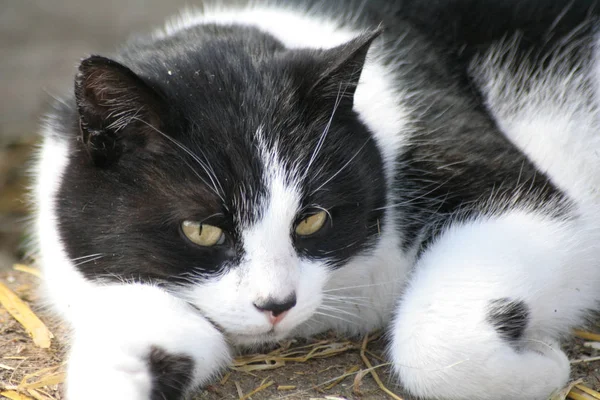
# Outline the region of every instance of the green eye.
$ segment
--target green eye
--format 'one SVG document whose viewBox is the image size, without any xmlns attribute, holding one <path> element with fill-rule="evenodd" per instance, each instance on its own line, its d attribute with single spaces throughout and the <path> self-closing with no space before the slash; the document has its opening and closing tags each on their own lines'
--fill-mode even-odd
<svg viewBox="0 0 600 400">
<path fill-rule="evenodd" d="M 300 236 L 308 236 L 313 234 L 320 230 L 324 225 L 327 219 L 327 214 L 324 210 L 317 213 L 309 216 L 304 219 L 297 224 L 295 230 L 296 234 Z"/>
<path fill-rule="evenodd" d="M 221 229 L 215 226 L 192 221 L 184 221 L 182 224 L 182 231 L 189 240 L 198 245 L 206 247 L 210 247 L 224 243 L 225 239 L 225 235 Z"/>
</svg>

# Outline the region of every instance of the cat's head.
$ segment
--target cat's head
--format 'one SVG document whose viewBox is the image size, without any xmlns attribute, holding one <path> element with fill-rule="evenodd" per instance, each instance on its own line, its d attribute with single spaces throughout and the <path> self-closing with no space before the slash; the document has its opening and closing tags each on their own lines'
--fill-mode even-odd
<svg viewBox="0 0 600 400">
<path fill-rule="evenodd" d="M 70 259 L 82 261 L 76 267 L 89 279 L 152 282 L 182 297 L 239 342 L 256 342 L 280 338 L 315 313 L 322 301 L 322 292 L 333 270 L 343 268 L 352 258 L 369 251 L 377 244 L 386 193 L 382 159 L 372 136 L 353 109 L 353 98 L 369 46 L 378 33 L 361 36 L 336 48 L 324 50 L 289 50 L 270 36 L 248 28 L 218 28 L 207 26 L 180 36 L 130 47 L 119 56 L 119 62 L 94 55 L 81 63 L 75 86 L 75 107 L 62 116 L 62 129 L 72 133 L 69 160 L 56 200 L 60 234 Z M 85 263 L 88 255 L 99 255 Z"/>
</svg>

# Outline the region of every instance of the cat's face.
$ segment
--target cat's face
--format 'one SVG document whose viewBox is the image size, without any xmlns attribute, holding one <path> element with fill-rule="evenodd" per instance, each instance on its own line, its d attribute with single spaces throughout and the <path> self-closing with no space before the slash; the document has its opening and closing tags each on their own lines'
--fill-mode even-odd
<svg viewBox="0 0 600 400">
<path fill-rule="evenodd" d="M 123 57 L 136 73 L 116 62 L 96 56 L 82 62 L 76 84 L 77 113 L 65 111 L 63 125 L 74 132 L 73 149 L 57 201 L 61 235 L 71 259 L 97 254 L 99 258 L 76 267 L 89 279 L 154 282 L 186 300 L 238 342 L 250 343 L 278 339 L 319 310 L 324 287 L 332 270 L 343 267 L 352 257 L 370 250 L 378 241 L 386 192 L 381 158 L 373 138 L 352 110 L 353 95 L 371 37 L 362 37 L 339 48 L 325 51 L 290 51 L 261 33 L 234 32 L 230 39 L 213 41 L 194 49 L 172 44 L 168 51 L 155 48 L 151 58 Z"/>
</svg>

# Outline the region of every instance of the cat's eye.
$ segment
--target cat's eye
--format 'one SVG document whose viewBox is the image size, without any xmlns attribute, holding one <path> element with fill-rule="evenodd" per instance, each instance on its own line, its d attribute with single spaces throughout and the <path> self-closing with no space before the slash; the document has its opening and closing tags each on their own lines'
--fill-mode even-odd
<svg viewBox="0 0 600 400">
<path fill-rule="evenodd" d="M 296 226 L 295 231 L 297 235 L 302 236 L 308 236 L 313 234 L 319 231 L 324 225 L 327 219 L 327 214 L 325 211 L 321 211 L 305 218 L 299 222 Z"/>
<path fill-rule="evenodd" d="M 223 244 L 225 240 L 225 235 L 222 229 L 215 226 L 193 221 L 184 221 L 182 224 L 182 231 L 189 240 L 198 245 L 208 247 Z"/>
</svg>

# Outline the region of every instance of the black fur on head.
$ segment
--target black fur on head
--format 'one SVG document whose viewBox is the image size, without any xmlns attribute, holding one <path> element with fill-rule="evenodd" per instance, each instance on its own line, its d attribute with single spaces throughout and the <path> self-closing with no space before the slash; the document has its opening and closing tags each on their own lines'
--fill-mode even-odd
<svg viewBox="0 0 600 400">
<path fill-rule="evenodd" d="M 70 160 L 58 193 L 58 211 L 61 235 L 71 259 L 97 254 L 94 260 L 77 266 L 88 278 L 122 278 L 172 283 L 190 276 L 205 277 L 235 266 L 244 254 L 240 231 L 261 218 L 259 205 L 265 194 L 265 165 L 258 150 L 257 131 L 262 132 L 263 145 L 275 150 L 285 170 L 294 171 L 303 195 L 300 218 L 314 210 L 315 204 L 328 210 L 332 219 L 327 228 L 310 237 L 293 239 L 296 249 L 303 257 L 323 259 L 332 267 L 340 267 L 354 255 L 367 250 L 377 242 L 386 194 L 381 156 L 371 135 L 352 109 L 354 92 L 371 42 L 380 34 L 376 31 L 329 50 L 287 49 L 276 39 L 253 28 L 206 25 L 187 29 L 167 38 L 130 44 L 114 60 L 94 55 L 81 63 L 75 86 L 76 107 L 63 109 L 57 116 L 71 146 Z M 183 239 L 179 228 L 183 220 L 203 221 L 221 227 L 228 237 L 225 244 L 203 249 Z"/>
<path fill-rule="evenodd" d="M 99 166 L 105 166 L 116 161 L 123 152 L 133 151 L 137 148 L 147 148 L 149 138 L 153 136 L 151 130 L 160 129 L 160 113 L 166 107 L 160 96 L 129 69 L 114 61 L 100 56 L 92 56 L 82 61 L 75 83 L 75 95 L 80 121 L 82 140 L 95 164 Z"/>
</svg>

